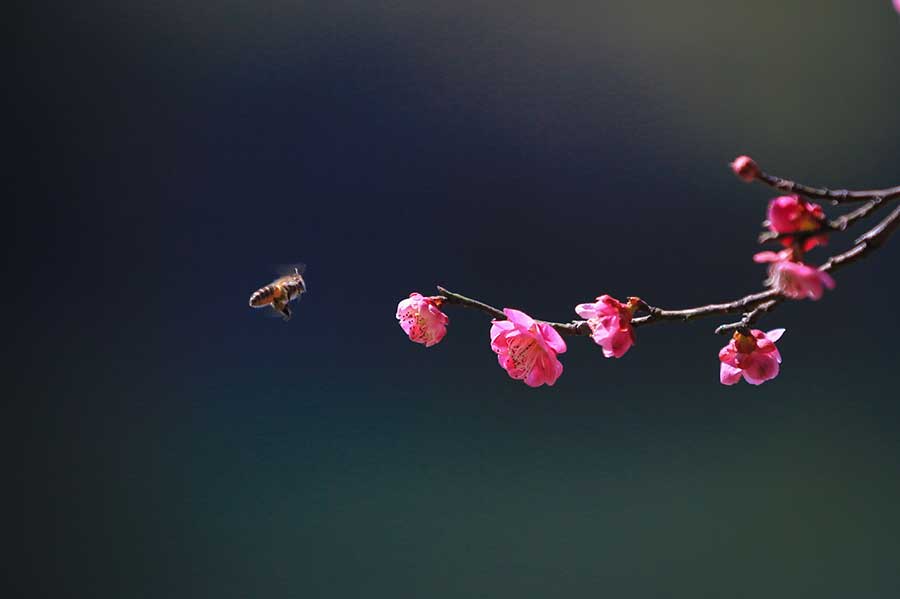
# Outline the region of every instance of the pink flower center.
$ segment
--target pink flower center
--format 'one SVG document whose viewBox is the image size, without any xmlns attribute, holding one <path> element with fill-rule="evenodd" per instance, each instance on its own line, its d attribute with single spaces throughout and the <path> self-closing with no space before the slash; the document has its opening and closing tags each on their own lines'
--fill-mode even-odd
<svg viewBox="0 0 900 599">
<path fill-rule="evenodd" d="M 739 332 L 735 332 L 733 337 L 735 341 L 736 347 L 739 353 L 746 354 L 752 353 L 753 351 L 757 349 L 757 344 L 756 339 L 752 336 L 743 335 Z"/>
<path fill-rule="evenodd" d="M 772 282 L 774 286 L 780 289 L 793 288 L 796 286 L 796 278 L 791 269 L 782 267 L 776 264 L 771 270 Z"/>
<path fill-rule="evenodd" d="M 804 212 L 798 220 L 797 225 L 797 230 L 802 231 L 807 231 L 818 230 L 821 226 L 821 221 L 815 217 L 815 215 L 809 212 Z"/>
<path fill-rule="evenodd" d="M 508 354 L 516 370 L 520 370 L 525 375 L 531 372 L 540 353 L 537 340 L 531 337 L 523 336 L 518 336 L 508 340 Z"/>
<path fill-rule="evenodd" d="M 421 312 L 414 311 L 410 311 L 407 315 L 406 321 L 410 324 L 409 336 L 412 341 L 419 342 L 423 341 L 430 342 L 434 340 L 433 332 Z"/>
<path fill-rule="evenodd" d="M 790 296 L 805 295 L 806 287 L 810 282 L 808 276 L 804 277 L 805 271 L 800 269 L 800 266 L 795 263 L 790 262 L 774 263 L 770 271 L 773 286 Z"/>
</svg>

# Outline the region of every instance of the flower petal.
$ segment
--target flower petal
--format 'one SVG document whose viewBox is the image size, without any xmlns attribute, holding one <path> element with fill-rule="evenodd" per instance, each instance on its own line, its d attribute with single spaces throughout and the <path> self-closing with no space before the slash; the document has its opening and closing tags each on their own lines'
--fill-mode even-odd
<svg viewBox="0 0 900 599">
<path fill-rule="evenodd" d="M 575 306 L 575 311 L 578 315 L 587 320 L 598 316 L 599 312 L 598 307 L 596 303 L 583 303 Z"/>
<path fill-rule="evenodd" d="M 506 315 L 509 321 L 523 328 L 527 329 L 534 325 L 534 319 L 523 312 L 510 308 L 505 308 L 503 311 Z"/>
<path fill-rule="evenodd" d="M 734 385 L 740 380 L 742 372 L 741 370 L 723 362 L 720 365 L 720 382 L 725 385 Z"/>
<path fill-rule="evenodd" d="M 539 328 L 546 344 L 558 354 L 564 353 L 568 350 L 565 342 L 559 333 L 550 325 L 546 323 L 539 323 Z"/>
<path fill-rule="evenodd" d="M 768 339 L 774 343 L 778 341 L 782 336 L 787 329 L 782 328 L 774 329 L 769 331 L 764 334 Z"/>
<path fill-rule="evenodd" d="M 758 385 L 777 376 L 779 372 L 779 362 L 770 355 L 760 355 L 754 354 L 754 359 L 750 360 L 745 366 L 743 372 L 744 377 L 747 382 L 754 385 Z"/>
<path fill-rule="evenodd" d="M 756 253 L 753 257 L 753 261 L 757 263 L 762 263 L 775 262 L 780 260 L 779 254 L 771 251 L 764 251 Z"/>
</svg>

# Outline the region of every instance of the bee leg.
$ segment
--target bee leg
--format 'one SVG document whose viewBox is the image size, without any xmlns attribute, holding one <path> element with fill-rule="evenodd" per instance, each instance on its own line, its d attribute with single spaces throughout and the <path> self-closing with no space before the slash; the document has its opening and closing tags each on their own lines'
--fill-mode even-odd
<svg viewBox="0 0 900 599">
<path fill-rule="evenodd" d="M 279 311 L 283 314 L 284 320 L 286 321 L 290 320 L 291 316 L 291 310 L 289 306 L 285 303 L 281 307 Z"/>
<path fill-rule="evenodd" d="M 281 299 L 279 299 L 272 302 L 271 305 L 272 309 L 281 315 L 285 321 L 289 320 L 291 315 L 290 310 L 287 305 L 287 302 Z"/>
</svg>

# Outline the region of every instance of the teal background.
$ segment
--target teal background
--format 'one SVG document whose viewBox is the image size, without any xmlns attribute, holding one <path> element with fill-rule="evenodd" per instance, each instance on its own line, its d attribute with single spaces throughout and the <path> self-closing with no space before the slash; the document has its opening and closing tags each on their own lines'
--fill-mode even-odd
<svg viewBox="0 0 900 599">
<path fill-rule="evenodd" d="M 621 360 L 608 360 L 587 340 L 571 339 L 558 385 L 531 390 L 500 371 L 488 344 L 489 321 L 483 314 L 453 309 L 447 339 L 429 350 L 408 342 L 394 319 L 395 304 L 413 290 L 430 293 L 435 284 L 553 321 L 574 318 L 573 306 L 605 292 L 674 308 L 730 299 L 760 288 L 765 270 L 750 260 L 770 190 L 736 181 L 726 164 L 738 154 L 752 154 L 769 171 L 813 184 L 865 189 L 900 184 L 900 17 L 884 1 L 490 3 L 385 2 L 231 2 L 31 4 L 18 10 L 10 90 L 13 117 L 9 273 L 18 286 L 8 297 L 8 427 L 24 466 L 9 492 L 23 495 L 21 562 L 14 570 L 16 595 L 59 597 L 836 597 L 891 597 L 898 591 L 900 412 L 897 402 L 897 240 L 837 276 L 838 287 L 818 302 L 788 303 L 762 321 L 762 329 L 784 327 L 782 375 L 760 387 L 719 385 L 717 319 L 640 328 L 637 345 Z M 287 325 L 245 307 L 250 293 L 271 278 L 274 264 L 307 262 L 309 290 Z M 852 231 L 810 256 L 815 262 L 853 241 Z"/>
</svg>

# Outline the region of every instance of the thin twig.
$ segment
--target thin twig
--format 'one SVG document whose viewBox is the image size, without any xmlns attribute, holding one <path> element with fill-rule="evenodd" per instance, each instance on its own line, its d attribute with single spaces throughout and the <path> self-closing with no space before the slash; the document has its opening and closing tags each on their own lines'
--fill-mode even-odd
<svg viewBox="0 0 900 599">
<path fill-rule="evenodd" d="M 777 290 L 769 289 L 740 298 L 726 303 L 712 304 L 687 309 L 669 310 L 654 307 L 644 303 L 642 307 L 649 314 L 632 320 L 632 325 L 636 327 L 661 321 L 686 321 L 701 317 L 735 313 L 755 307 L 761 303 L 778 296 Z"/>
<path fill-rule="evenodd" d="M 764 313 L 771 311 L 777 305 L 785 299 L 784 296 L 778 296 L 770 300 L 762 303 L 752 310 L 744 315 L 740 321 L 734 323 L 721 325 L 715 331 L 716 334 L 728 334 L 734 331 L 739 331 L 743 334 L 750 335 L 749 327 Z"/>
<path fill-rule="evenodd" d="M 830 257 L 819 269 L 826 272 L 832 272 L 864 257 L 882 245 L 900 225 L 900 206 L 898 206 L 885 218 L 855 241 L 855 246 L 846 252 Z"/>
<path fill-rule="evenodd" d="M 438 285 L 437 288 L 443 298 L 445 303 L 459 305 L 480 310 L 499 320 L 505 320 L 506 316 L 503 311 L 480 301 L 472 299 L 450 291 Z"/>
<path fill-rule="evenodd" d="M 829 222 L 829 224 L 834 230 L 841 231 L 845 230 L 853 223 L 866 217 L 881 207 L 887 205 L 887 200 L 881 196 L 877 196 L 856 209 Z"/>
<path fill-rule="evenodd" d="M 831 201 L 834 204 L 838 204 L 871 200 L 875 198 L 881 198 L 886 201 L 900 196 L 900 186 L 877 190 L 852 191 L 848 190 L 833 190 L 826 188 L 815 188 L 782 178 L 760 171 L 757 177 L 758 180 L 780 191 L 802 195 L 806 197 Z"/>
<path fill-rule="evenodd" d="M 495 319 L 500 320 L 506 320 L 506 316 L 503 311 L 478 300 L 475 300 L 459 294 L 452 292 L 441 286 L 436 286 L 444 303 L 452 305 L 458 305 L 479 310 L 486 313 Z M 545 321 L 540 321 L 550 325 L 562 335 L 577 336 L 583 335 L 588 337 L 591 333 L 586 321 L 580 321 L 574 320 L 569 323 L 560 323 Z"/>
</svg>

